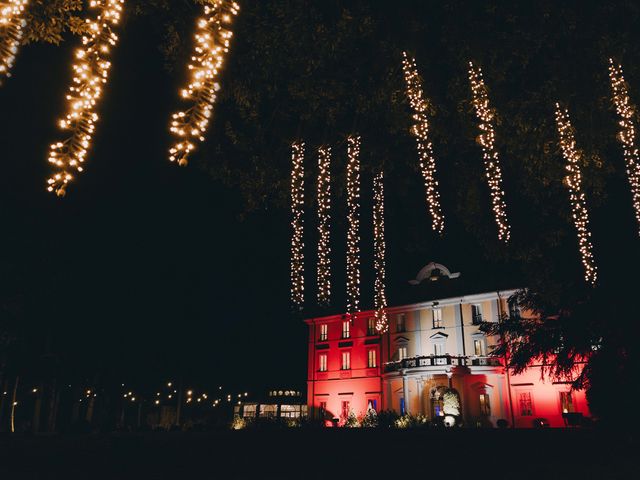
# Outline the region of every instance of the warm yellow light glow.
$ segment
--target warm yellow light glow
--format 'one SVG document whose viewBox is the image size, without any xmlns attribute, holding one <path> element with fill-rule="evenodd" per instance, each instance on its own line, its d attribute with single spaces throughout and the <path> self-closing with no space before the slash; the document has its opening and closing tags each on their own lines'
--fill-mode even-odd
<svg viewBox="0 0 640 480">
<path fill-rule="evenodd" d="M 507 244 L 510 237 L 510 227 L 506 211 L 506 205 L 502 188 L 502 175 L 498 152 L 495 146 L 495 138 L 494 113 L 490 106 L 488 94 L 480 67 L 476 67 L 469 61 L 469 79 L 473 97 L 473 105 L 479 122 L 478 126 L 481 132 L 477 139 L 482 148 L 486 176 L 491 196 L 493 213 L 498 229 L 498 238 Z"/>
<path fill-rule="evenodd" d="M 304 154 L 305 144 L 301 141 L 297 141 L 292 144 L 292 155 L 291 160 L 292 164 L 291 179 L 291 212 L 292 216 L 291 225 L 292 229 L 291 246 L 291 300 L 294 306 L 299 309 L 303 308 L 304 298 L 304 220 L 303 216 L 304 210 Z"/>
<path fill-rule="evenodd" d="M 360 160 L 359 160 L 361 137 L 358 135 L 350 135 L 347 140 L 348 144 L 347 183 L 347 259 L 346 269 L 347 277 L 347 314 L 352 315 L 359 311 L 360 283 L 360 247 L 359 224 L 360 194 Z"/>
<path fill-rule="evenodd" d="M 429 137 L 428 106 L 428 102 L 425 98 L 415 59 L 408 56 L 406 52 L 403 52 L 403 71 L 406 84 L 406 93 L 413 111 L 413 118 L 415 122 L 410 131 L 416 140 L 421 172 L 424 180 L 428 207 L 432 218 L 432 229 L 440 234 L 444 232 L 444 216 L 441 211 L 440 198 L 436 176 L 436 167 L 432 144 Z"/>
<path fill-rule="evenodd" d="M 388 330 L 388 320 L 386 312 L 387 305 L 385 280 L 386 280 L 385 264 L 386 260 L 385 226 L 384 211 L 384 179 L 383 172 L 379 172 L 374 178 L 373 189 L 373 218 L 374 240 L 374 265 L 375 273 L 374 296 L 376 324 L 375 327 L 377 332 L 384 333 Z"/>
<path fill-rule="evenodd" d="M 574 130 L 571 124 L 567 109 L 562 109 L 557 102 L 556 107 L 556 122 L 561 150 L 566 163 L 566 169 L 568 173 L 564 180 L 570 194 L 573 220 L 577 231 L 579 250 L 585 273 L 585 280 L 593 285 L 597 280 L 597 268 L 593 254 L 593 247 L 591 241 L 591 233 L 589 229 L 589 216 L 582 184 L 581 172 L 579 163 L 581 155 L 580 151 L 577 149 Z"/>
<path fill-rule="evenodd" d="M 625 81 L 621 65 L 616 65 L 610 58 L 609 73 L 614 103 L 619 119 L 618 123 L 620 127 L 618 138 L 622 144 L 627 177 L 630 185 L 632 200 L 632 204 L 638 227 L 638 232 L 640 235 L 640 156 L 636 141 L 635 122 L 635 106 L 631 102 L 628 92 L 628 87 Z"/>
<path fill-rule="evenodd" d="M 331 263 L 330 258 L 331 254 L 330 237 L 331 181 L 330 165 L 331 163 L 331 147 L 327 146 L 321 146 L 318 150 L 318 179 L 317 177 L 318 225 L 317 270 L 317 281 L 318 287 L 317 300 L 319 305 L 326 306 L 330 305 L 331 291 Z"/>
<path fill-rule="evenodd" d="M 87 153 L 91 143 L 98 117 L 96 110 L 103 93 L 103 87 L 107 83 L 111 64 L 105 51 L 105 47 L 117 45 L 118 37 L 112 30 L 119 22 L 125 0 L 92 0 L 90 6 L 99 10 L 96 20 L 86 20 L 91 34 L 82 37 L 82 46 L 76 53 L 76 61 L 73 65 L 74 77 L 66 98 L 68 103 L 67 114 L 59 123 L 61 129 L 69 131 L 69 136 L 64 140 L 52 143 L 48 161 L 54 166 L 54 173 L 47 181 L 49 191 L 61 196 L 65 196 L 67 184 L 72 180 L 75 172 L 82 173 Z"/>
<path fill-rule="evenodd" d="M 0 85 L 2 82 L 3 77 L 10 77 L 12 68 L 23 36 L 23 30 L 26 25 L 24 17 L 25 9 L 29 0 L 9 0 L 0 3 Z"/>
<path fill-rule="evenodd" d="M 188 69 L 190 73 L 189 85 L 180 92 L 183 99 L 188 100 L 192 105 L 186 110 L 173 114 L 170 130 L 176 139 L 175 143 L 171 146 L 169 158 L 172 162 L 176 161 L 181 166 L 187 166 L 189 154 L 195 149 L 195 142 L 201 142 L 205 139 L 204 135 L 207 130 L 213 110 L 213 106 L 216 100 L 216 93 L 220 87 L 218 80 L 225 56 L 229 49 L 230 41 L 233 33 L 222 25 L 231 21 L 232 16 L 238 15 L 239 6 L 236 2 L 228 0 L 212 0 L 210 5 L 204 5 L 204 16 L 197 20 L 194 49 Z"/>
</svg>

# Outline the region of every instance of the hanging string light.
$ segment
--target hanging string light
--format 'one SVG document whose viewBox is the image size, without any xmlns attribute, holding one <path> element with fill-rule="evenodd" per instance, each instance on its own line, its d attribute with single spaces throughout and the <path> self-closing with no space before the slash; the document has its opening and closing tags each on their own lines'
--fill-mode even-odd
<svg viewBox="0 0 640 480">
<path fill-rule="evenodd" d="M 112 30 L 119 22 L 125 0 L 91 0 L 90 7 L 100 10 L 96 20 L 86 20 L 90 34 L 82 38 L 83 46 L 76 51 L 73 67 L 74 77 L 66 98 L 68 105 L 67 114 L 59 123 L 61 130 L 71 132 L 65 140 L 52 144 L 48 160 L 53 165 L 55 172 L 47 181 L 49 191 L 61 196 L 65 196 L 67 184 L 73 179 L 74 172 L 82 173 L 87 152 L 90 146 L 98 117 L 96 110 L 103 93 L 103 86 L 107 83 L 111 64 L 108 59 L 110 51 L 118 43 L 118 37 Z"/>
<path fill-rule="evenodd" d="M 331 273 L 330 256 L 331 252 L 330 241 L 330 218 L 331 196 L 330 186 L 331 178 L 330 168 L 331 158 L 331 147 L 327 146 L 321 146 L 318 150 L 318 176 L 317 181 L 318 221 L 317 278 L 318 290 L 317 299 L 319 305 L 326 306 L 330 305 L 331 289 Z"/>
<path fill-rule="evenodd" d="M 623 75 L 622 65 L 615 65 L 613 59 L 609 59 L 609 75 L 613 95 L 612 97 L 619 119 L 619 124 L 621 128 L 618 137 L 623 146 L 623 152 L 627 176 L 630 186 L 632 197 L 632 201 L 634 212 L 639 229 L 638 232 L 640 235 L 640 157 L 636 142 L 635 121 L 634 123 L 635 108 L 631 103 L 628 92 L 628 88 Z"/>
<path fill-rule="evenodd" d="M 292 144 L 292 162 L 291 185 L 292 236 L 291 243 L 291 299 L 294 306 L 300 309 L 303 307 L 304 297 L 304 242 L 303 238 L 304 226 L 303 212 L 304 210 L 304 152 L 305 144 L 301 141 L 297 141 Z"/>
<path fill-rule="evenodd" d="M 373 212 L 374 246 L 375 292 L 374 301 L 375 305 L 376 331 L 382 334 L 388 330 L 388 321 L 386 312 L 387 302 L 385 290 L 385 276 L 386 278 L 385 266 L 386 248 L 384 226 L 384 183 L 383 172 L 379 172 L 374 178 L 373 187 L 373 201 L 374 199 Z"/>
<path fill-rule="evenodd" d="M 479 122 L 478 126 L 481 132 L 477 139 L 482 148 L 486 176 L 491 196 L 493 212 L 498 229 L 498 239 L 508 244 L 510 237 L 510 227 L 506 211 L 506 205 L 502 188 L 502 176 L 498 152 L 495 146 L 495 128 L 493 123 L 494 113 L 490 107 L 488 94 L 480 67 L 476 67 L 469 61 L 469 79 L 473 98 L 472 102 Z"/>
<path fill-rule="evenodd" d="M 579 163 L 581 154 L 576 145 L 574 130 L 571 124 L 567 109 L 562 109 L 557 102 L 555 116 L 561 150 L 566 163 L 566 169 L 568 173 L 563 181 L 569 190 L 573 221 L 576 227 L 580 254 L 585 273 L 585 280 L 593 285 L 597 280 L 597 266 L 595 262 L 591 240 L 591 233 L 589 229 L 589 216 L 582 184 L 581 172 Z"/>
<path fill-rule="evenodd" d="M 220 88 L 218 80 L 225 56 L 229 49 L 230 42 L 233 32 L 224 27 L 230 24 L 239 11 L 239 6 L 236 2 L 228 0 L 213 0 L 211 5 L 204 5 L 204 16 L 197 21 L 194 51 L 188 68 L 190 72 L 190 81 L 187 87 L 181 91 L 182 98 L 191 102 L 192 106 L 186 110 L 173 114 L 170 130 L 176 138 L 176 142 L 171 146 L 169 158 L 171 162 L 177 161 L 180 166 L 186 166 L 188 162 L 188 157 L 195 148 L 195 142 L 202 142 L 210 120 L 216 98 L 216 93 Z"/>
<path fill-rule="evenodd" d="M 440 234 L 444 232 L 444 217 L 441 210 L 440 199 L 436 177 L 436 167 L 432 144 L 429 138 L 428 103 L 425 98 L 415 59 L 408 57 L 407 53 L 403 51 L 403 71 L 406 84 L 406 93 L 413 111 L 413 118 L 415 122 L 410 131 L 416 140 L 421 172 L 425 183 L 427 204 L 432 218 L 432 229 Z"/>
<path fill-rule="evenodd" d="M 360 160 L 359 160 L 361 137 L 357 135 L 348 136 L 348 147 L 347 154 L 348 158 L 347 171 L 347 239 L 347 314 L 351 316 L 359 311 L 360 281 L 360 251 L 359 220 L 360 198 Z"/>
<path fill-rule="evenodd" d="M 9 1 L 0 3 L 0 84 L 3 77 L 10 77 L 13 64 L 18 51 L 23 34 L 23 28 L 27 25 L 23 15 L 29 0 L 7 0 Z"/>
</svg>

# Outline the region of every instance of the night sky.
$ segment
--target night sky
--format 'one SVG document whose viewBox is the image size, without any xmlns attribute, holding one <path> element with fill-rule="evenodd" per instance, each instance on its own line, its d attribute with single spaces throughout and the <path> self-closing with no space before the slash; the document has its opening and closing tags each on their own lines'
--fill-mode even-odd
<svg viewBox="0 0 640 480">
<path fill-rule="evenodd" d="M 303 387 L 306 368 L 306 326 L 289 310 L 289 216 L 284 204 L 276 199 L 248 212 L 240 190 L 216 180 L 197 164 L 183 169 L 167 162 L 169 116 L 177 108 L 177 87 L 184 80 L 182 67 L 168 72 L 165 58 L 158 48 L 162 34 L 143 17 L 127 21 L 113 63 L 111 77 L 100 111 L 101 118 L 84 173 L 72 184 L 64 200 L 45 192 L 48 145 L 60 136 L 55 123 L 63 109 L 62 101 L 69 78 L 69 61 L 74 39 L 58 47 L 33 44 L 22 49 L 11 79 L 0 88 L 0 120 L 2 173 L 0 177 L 0 278 L 6 304 L 19 306 L 22 334 L 43 351 L 62 356 L 69 374 L 146 384 L 182 377 L 189 381 L 235 388 Z M 447 241 L 432 239 L 411 139 L 407 133 L 393 140 L 400 150 L 393 160 L 395 177 L 414 175 L 412 182 L 395 187 L 390 179 L 388 230 L 390 290 L 402 287 L 429 261 L 436 260 L 465 275 L 482 277 L 491 288 L 516 286 L 520 266 L 506 263 L 481 248 L 479 240 L 445 202 L 453 201 L 451 192 L 442 195 L 450 223 Z M 369 172 L 363 174 L 363 305 L 370 308 L 372 301 Z M 344 224 L 338 219 L 334 235 L 336 311 L 343 305 Z M 466 189 L 453 167 L 455 154 L 441 160 L 444 192 Z M 636 240 L 627 210 L 623 210 L 624 231 L 600 242 L 614 250 L 618 241 L 626 248 Z M 525 225 L 535 212 L 512 183 L 517 225 Z M 296 134 L 292 131 L 272 141 L 283 162 L 288 162 L 288 143 Z M 618 174 L 610 197 L 614 205 L 627 205 L 624 183 Z M 559 256 L 579 272 L 571 230 L 562 240 L 571 256 Z M 595 212 L 595 223 L 605 232 L 607 222 L 618 221 L 602 209 Z M 347 130 L 334 135 L 334 154 L 344 157 L 344 142 L 337 137 Z M 405 11 L 389 22 L 389 29 L 401 32 Z M 236 34 L 250 44 L 252 32 L 239 22 Z M 234 64 L 233 45 L 229 59 L 231 72 L 252 66 Z M 469 144 L 474 161 L 481 165 L 479 147 Z M 426 65 L 434 52 L 422 47 Z M 552 211 L 568 207 L 559 203 L 548 206 Z M 313 257 L 308 255 L 308 271 L 314 271 Z M 307 217 L 307 229 L 314 229 L 313 217 Z M 308 254 L 313 252 L 312 236 L 307 241 Z M 220 141 L 212 132 L 207 145 Z M 363 155 L 366 162 L 367 138 L 363 138 Z M 315 295 L 312 281 L 306 295 Z M 535 268 L 545 268 L 538 257 Z"/>
</svg>

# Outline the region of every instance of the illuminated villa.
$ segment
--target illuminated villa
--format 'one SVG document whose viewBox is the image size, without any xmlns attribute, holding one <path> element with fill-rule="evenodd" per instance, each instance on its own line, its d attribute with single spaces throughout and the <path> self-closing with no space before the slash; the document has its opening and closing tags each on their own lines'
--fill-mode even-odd
<svg viewBox="0 0 640 480">
<path fill-rule="evenodd" d="M 389 330 L 382 335 L 376 333 L 374 311 L 361 311 L 351 320 L 342 314 L 304 320 L 309 325 L 308 372 L 308 414 L 325 420 L 326 425 L 343 425 L 350 414 L 362 418 L 370 408 L 376 411 L 392 410 L 398 414 L 420 415 L 434 421 L 461 422 L 466 426 L 496 427 L 506 421 L 509 426 L 528 427 L 540 425 L 562 428 L 590 415 L 583 391 L 571 391 L 568 383 L 540 379 L 540 366 L 532 365 L 524 374 L 516 375 L 504 368 L 504 359 L 488 356 L 499 339 L 481 332 L 479 325 L 482 321 L 496 322 L 504 316 L 527 316 L 511 298 L 515 289 L 480 292 L 466 291 L 459 273 L 453 273 L 441 264 L 429 263 L 409 283 L 422 300 L 388 308 Z M 458 411 L 452 420 L 445 404 L 446 392 L 453 393 L 458 399 Z"/>
</svg>

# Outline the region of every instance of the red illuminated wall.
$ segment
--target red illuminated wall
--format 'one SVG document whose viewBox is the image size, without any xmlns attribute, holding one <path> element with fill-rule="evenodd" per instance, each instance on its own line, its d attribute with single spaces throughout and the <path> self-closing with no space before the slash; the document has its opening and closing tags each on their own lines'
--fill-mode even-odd
<svg viewBox="0 0 640 480">
<path fill-rule="evenodd" d="M 359 417 L 365 414 L 370 401 L 379 411 L 381 407 L 381 386 L 380 365 L 381 361 L 380 340 L 379 335 L 368 335 L 368 319 L 372 316 L 365 313 L 359 313 L 350 324 L 349 338 L 343 338 L 343 322 L 348 320 L 342 315 L 308 320 L 309 330 L 308 385 L 308 399 L 309 413 L 317 418 L 321 413 L 321 403 L 327 404 L 323 415 L 324 419 L 341 418 L 343 402 L 349 402 L 349 408 Z M 350 369 L 342 369 L 342 355 L 345 351 L 350 354 Z M 375 351 L 376 365 L 373 369 L 368 367 L 369 350 Z M 327 355 L 327 371 L 320 371 L 320 355 Z M 327 325 L 327 340 L 321 339 L 321 328 L 323 324 Z"/>
</svg>

